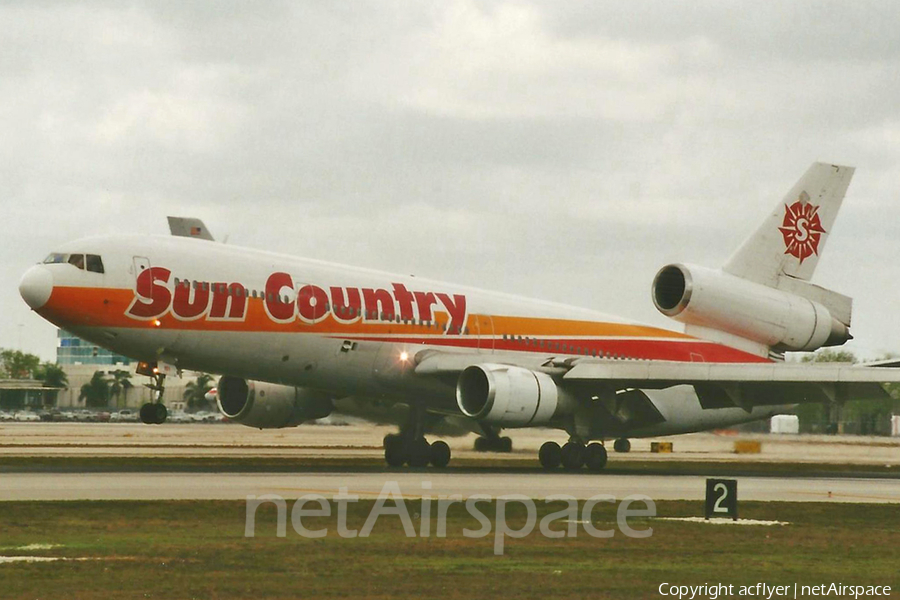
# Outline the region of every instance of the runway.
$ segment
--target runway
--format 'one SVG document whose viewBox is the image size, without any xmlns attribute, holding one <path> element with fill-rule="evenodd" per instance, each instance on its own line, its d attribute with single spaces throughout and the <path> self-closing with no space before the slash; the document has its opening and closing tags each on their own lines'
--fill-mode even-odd
<svg viewBox="0 0 900 600">
<path fill-rule="evenodd" d="M 751 436 L 763 443 L 760 454 L 741 455 L 734 452 L 735 435 L 707 433 L 673 437 L 674 454 L 650 453 L 650 440 L 633 440 L 633 451 L 627 454 L 610 453 L 610 464 L 619 468 L 599 474 L 543 471 L 537 467 L 536 450 L 547 438 L 562 441 L 558 433 L 541 430 L 511 431 L 515 450 L 512 454 L 485 454 L 472 452 L 473 436 L 448 439 L 457 465 L 443 471 L 381 468 L 381 438 L 393 428 L 368 425 L 330 426 L 303 426 L 293 429 L 260 431 L 234 425 L 183 425 L 3 423 L 0 432 L 0 488 L 0 501 L 31 500 L 180 500 L 203 499 L 240 500 L 269 493 L 292 499 L 304 494 L 336 495 L 343 489 L 362 498 L 376 498 L 387 482 L 396 482 L 405 498 L 434 497 L 522 494 L 537 499 L 560 493 L 582 499 L 602 493 L 620 498 L 641 493 L 655 500 L 701 500 L 705 494 L 706 465 L 714 464 L 724 477 L 736 474 L 741 500 L 821 502 L 900 503 L 900 480 L 894 468 L 900 464 L 900 439 L 844 436 Z M 153 458 L 194 460 L 189 467 L 153 469 Z M 263 467 L 215 467 L 248 457 L 261 459 Z M 121 460 L 122 465 L 95 468 L 93 461 Z M 831 476 L 824 466 L 852 465 Z M 680 474 L 667 474 L 666 470 L 681 465 Z M 328 460 L 345 462 L 339 466 L 324 467 Z M 49 468 L 31 460 L 52 460 Z M 280 457 L 292 462 L 271 462 Z M 685 471 L 684 464 L 699 466 Z M 643 465 L 643 471 L 627 465 Z"/>
<path fill-rule="evenodd" d="M 539 500 L 558 493 L 583 499 L 600 494 L 611 495 L 618 499 L 639 493 L 655 500 L 702 500 L 705 490 L 705 477 L 677 475 L 603 475 L 534 472 L 508 473 L 439 472 L 435 471 L 409 472 L 387 470 L 383 472 L 351 472 L 287 474 L 283 473 L 67 473 L 60 474 L 16 473 L 0 474 L 0 501 L 21 500 L 196 500 L 203 499 L 242 500 L 252 495 L 274 494 L 290 500 L 305 494 L 334 496 L 343 490 L 361 498 L 376 498 L 388 482 L 396 482 L 405 498 L 486 495 L 495 497 L 519 493 Z M 900 479 L 828 478 L 737 477 L 740 500 L 818 502 L 900 503 Z"/>
<path fill-rule="evenodd" d="M 357 423 L 330 426 L 306 424 L 294 428 L 259 430 L 233 424 L 170 424 L 155 426 L 130 423 L 0 423 L 0 456 L 68 456 L 263 457 L 316 457 L 381 458 L 383 436 L 395 431 L 396 427 Z M 648 439 L 633 439 L 630 454 L 610 453 L 610 462 L 647 461 L 657 462 L 708 461 L 743 463 L 757 462 L 803 464 L 900 465 L 900 438 L 845 436 L 738 434 L 731 432 L 709 432 Z M 564 432 L 537 428 L 503 431 L 513 439 L 514 452 L 510 454 L 492 454 L 492 458 L 507 461 L 512 465 L 535 464 L 538 447 L 548 439 L 563 443 L 568 439 Z M 443 438 L 452 448 L 454 459 L 482 458 L 486 455 L 472 451 L 475 435 Z M 762 443 L 759 454 L 735 454 L 734 445 L 737 440 L 754 440 Z M 672 454 L 650 453 L 652 441 L 670 441 L 675 448 Z"/>
</svg>

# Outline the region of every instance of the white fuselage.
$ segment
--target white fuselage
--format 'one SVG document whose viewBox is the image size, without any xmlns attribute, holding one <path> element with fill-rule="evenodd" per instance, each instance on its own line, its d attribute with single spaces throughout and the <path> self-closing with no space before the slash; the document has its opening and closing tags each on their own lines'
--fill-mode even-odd
<svg viewBox="0 0 900 600">
<path fill-rule="evenodd" d="M 416 360 L 431 351 L 472 355 L 472 361 L 530 365 L 575 358 L 724 362 L 757 362 L 765 359 L 734 348 L 674 332 L 632 323 L 593 311 L 463 287 L 410 276 L 401 276 L 180 237 L 122 235 L 83 239 L 58 249 L 59 256 L 92 255 L 102 258 L 102 274 L 64 261 L 40 264 L 23 277 L 22 294 L 37 312 L 58 326 L 119 353 L 143 361 L 160 361 L 189 369 L 320 390 L 340 397 L 426 399 L 432 411 L 458 415 L 453 382 L 443 378 L 415 374 Z M 690 385 L 652 392 L 655 405 L 667 420 L 633 434 L 646 435 L 692 431 L 756 419 L 778 412 L 771 407 L 749 411 L 734 407 L 702 410 Z"/>
</svg>

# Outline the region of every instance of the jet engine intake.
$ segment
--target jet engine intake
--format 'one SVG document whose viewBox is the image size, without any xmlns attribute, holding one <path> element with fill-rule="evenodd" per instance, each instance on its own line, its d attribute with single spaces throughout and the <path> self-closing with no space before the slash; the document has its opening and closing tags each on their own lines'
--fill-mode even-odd
<svg viewBox="0 0 900 600">
<path fill-rule="evenodd" d="M 824 346 L 833 346 L 842 344 L 851 338 L 848 325 L 839 321 L 820 303 L 797 295 L 750 281 L 716 270 L 680 264 L 672 264 L 662 268 L 653 280 L 652 300 L 661 313 L 686 324 L 719 330 L 760 343 L 780 351 L 811 351 Z"/>
<path fill-rule="evenodd" d="M 569 399 L 557 386 L 551 377 L 546 374 L 514 366 L 494 364 L 481 364 L 467 367 L 458 377 L 456 394 L 458 405 L 463 414 L 487 423 L 507 427 L 522 427 L 549 423 L 556 413 L 566 410 L 570 404 Z"/>
<path fill-rule="evenodd" d="M 223 376 L 218 383 L 217 405 L 221 413 L 232 420 L 247 426 L 261 428 L 278 428 L 295 426 L 305 421 L 326 417 L 331 413 L 333 406 L 331 399 L 322 393 L 304 388 L 248 380 L 230 376 Z"/>
</svg>

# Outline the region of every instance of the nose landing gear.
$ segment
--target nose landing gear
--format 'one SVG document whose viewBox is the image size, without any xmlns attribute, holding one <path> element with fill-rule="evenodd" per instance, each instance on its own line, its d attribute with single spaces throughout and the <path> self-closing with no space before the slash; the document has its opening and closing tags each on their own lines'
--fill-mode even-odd
<svg viewBox="0 0 900 600">
<path fill-rule="evenodd" d="M 152 402 L 146 403 L 141 406 L 139 414 L 141 422 L 145 424 L 161 424 L 165 422 L 168 415 L 168 411 L 166 407 L 162 402 L 164 392 L 166 375 L 163 373 L 159 373 L 157 369 L 148 363 L 139 363 L 136 373 L 143 375 L 147 375 L 151 379 L 151 383 L 144 385 L 153 391 L 156 399 Z"/>
</svg>

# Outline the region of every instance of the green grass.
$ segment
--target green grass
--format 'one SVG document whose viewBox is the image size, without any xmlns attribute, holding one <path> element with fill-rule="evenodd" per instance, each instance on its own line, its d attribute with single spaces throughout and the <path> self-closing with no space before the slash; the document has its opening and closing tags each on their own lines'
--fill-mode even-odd
<svg viewBox="0 0 900 600">
<path fill-rule="evenodd" d="M 383 471 L 386 467 L 381 457 L 300 457 L 278 456 L 265 457 L 217 456 L 213 455 L 192 457 L 171 456 L 0 456 L 0 472 L 205 472 L 330 472 L 336 469 Z M 778 474 L 802 475 L 839 475 L 843 473 L 859 476 L 874 476 L 900 478 L 900 465 L 872 465 L 817 463 L 709 461 L 691 459 L 682 461 L 611 460 L 604 471 L 610 473 L 654 473 L 674 475 L 695 475 L 722 476 Z M 542 471 L 536 457 L 522 458 L 488 455 L 484 457 L 454 459 L 448 471 L 474 469 L 481 472 Z"/>
<path fill-rule="evenodd" d="M 244 537 L 246 503 L 219 501 L 163 502 L 0 502 L 0 555 L 31 555 L 99 558 L 91 561 L 0 565 L 0 598 L 277 598 L 352 597 L 502 598 L 513 597 L 570 598 L 658 598 L 657 587 L 664 582 L 686 585 L 703 583 L 809 585 L 835 582 L 900 587 L 897 553 L 900 542 L 900 506 L 809 503 L 741 503 L 741 518 L 789 521 L 788 526 L 720 526 L 639 518 L 632 520 L 636 529 L 654 528 L 651 538 L 631 539 L 618 531 L 609 539 L 590 538 L 580 525 L 576 538 L 548 539 L 536 532 L 523 539 L 506 539 L 504 556 L 493 554 L 493 535 L 479 539 L 464 538 L 461 530 L 480 526 L 461 504 L 451 507 L 446 538 L 435 538 L 436 506 L 432 506 L 432 538 L 406 538 L 398 517 L 381 517 L 369 538 L 343 539 L 336 534 L 336 517 L 303 519 L 309 528 L 328 527 L 328 537 L 308 540 L 289 528 L 286 538 L 276 538 L 274 506 L 259 508 L 255 538 Z M 658 516 L 701 516 L 702 502 L 657 502 Z M 348 526 L 361 528 L 374 502 L 350 503 Z M 593 519 L 605 528 L 615 528 L 615 505 L 598 504 Z M 522 526 L 526 514 L 520 505 L 511 504 L 508 520 L 512 527 Z M 61 544 L 55 549 L 30 551 L 9 549 L 32 543 Z M 562 507 L 537 503 L 541 516 Z M 412 515 L 421 511 L 418 501 L 405 502 Z M 495 514 L 492 505 L 478 504 L 487 515 Z"/>
</svg>

